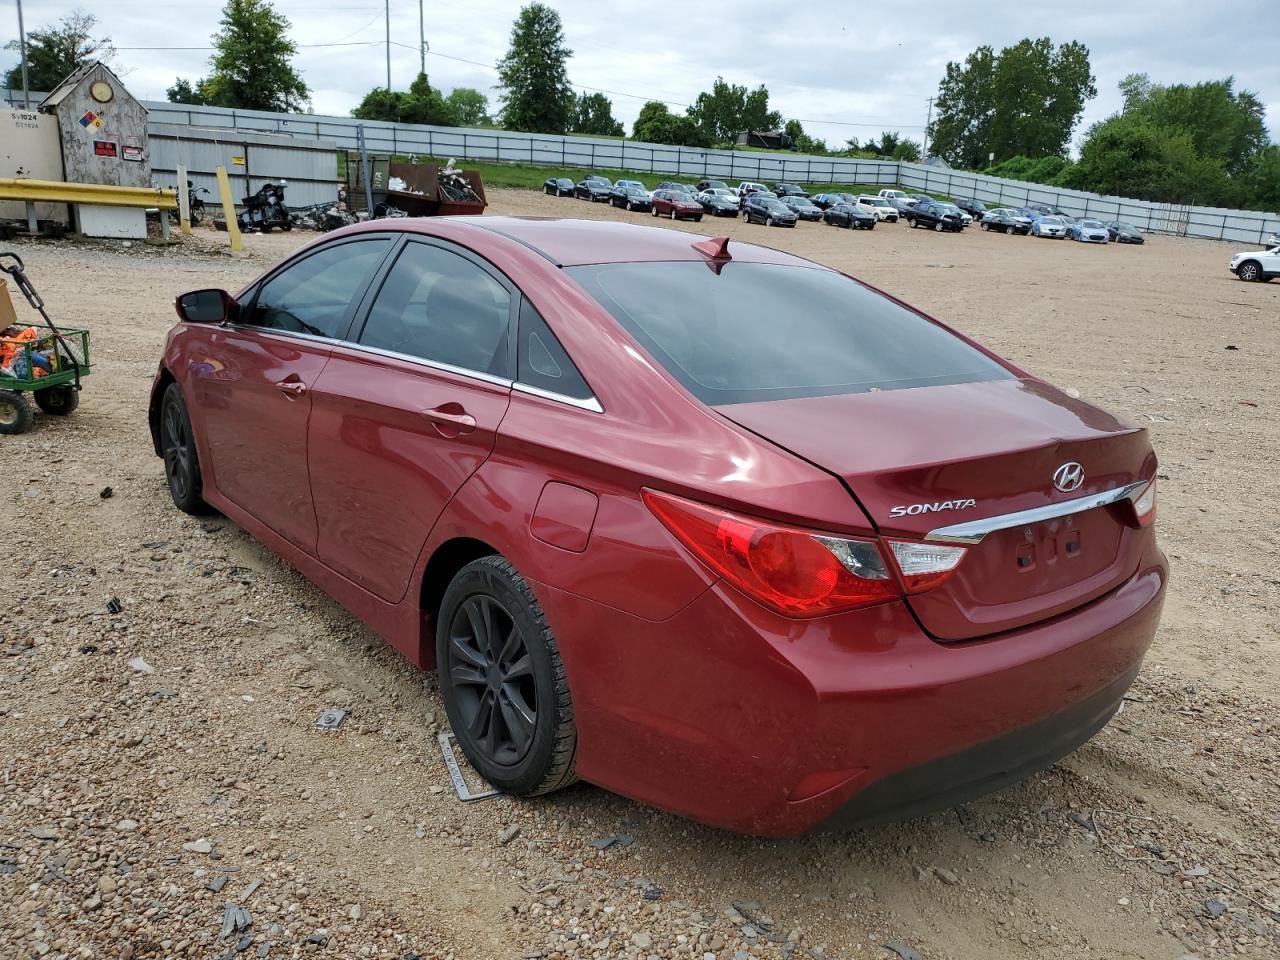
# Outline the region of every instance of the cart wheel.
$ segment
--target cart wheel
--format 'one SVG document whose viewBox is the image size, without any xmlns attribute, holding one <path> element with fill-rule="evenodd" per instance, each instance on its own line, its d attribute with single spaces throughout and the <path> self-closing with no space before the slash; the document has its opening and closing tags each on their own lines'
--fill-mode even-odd
<svg viewBox="0 0 1280 960">
<path fill-rule="evenodd" d="M 22 394 L 16 391 L 0 390 L 0 434 L 19 434 L 24 433 L 31 429 L 34 421 L 34 413 L 30 405 Z"/>
<path fill-rule="evenodd" d="M 48 414 L 58 416 L 67 416 L 77 409 L 79 402 L 79 392 L 74 387 L 63 385 L 34 391 L 34 399 L 41 410 Z"/>
<path fill-rule="evenodd" d="M 209 513 L 210 509 L 202 498 L 202 476 L 192 428 L 181 390 L 176 383 L 170 383 L 163 397 L 160 419 L 161 448 L 168 484 L 174 504 L 184 512 L 195 515 Z"/>
</svg>

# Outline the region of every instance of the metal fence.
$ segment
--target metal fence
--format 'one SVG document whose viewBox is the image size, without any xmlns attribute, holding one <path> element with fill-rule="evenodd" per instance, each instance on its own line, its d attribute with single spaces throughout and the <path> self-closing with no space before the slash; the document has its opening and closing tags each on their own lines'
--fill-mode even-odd
<svg viewBox="0 0 1280 960">
<path fill-rule="evenodd" d="M 205 187 L 216 201 L 218 194 L 216 167 L 222 164 L 228 171 L 234 202 L 252 193 L 266 182 L 283 179 L 288 182 L 287 203 L 294 208 L 336 201 L 338 186 L 336 145 L 329 142 L 241 131 L 216 130 L 189 126 L 158 123 L 152 118 L 148 125 L 149 148 L 151 155 L 153 179 L 158 186 L 176 185 L 176 168 L 180 163 L 187 168 L 187 176 L 196 188 Z"/>
</svg>

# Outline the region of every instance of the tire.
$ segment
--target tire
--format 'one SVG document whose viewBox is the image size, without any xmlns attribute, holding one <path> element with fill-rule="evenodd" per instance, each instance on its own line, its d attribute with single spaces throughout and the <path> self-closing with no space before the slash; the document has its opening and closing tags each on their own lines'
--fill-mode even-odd
<svg viewBox="0 0 1280 960">
<path fill-rule="evenodd" d="M 162 402 L 160 417 L 160 436 L 162 456 L 164 460 L 166 479 L 173 502 L 183 512 L 194 515 L 208 514 L 211 510 L 202 498 L 202 474 L 188 412 L 179 386 L 172 382 L 166 389 Z"/>
<path fill-rule="evenodd" d="M 655 205 L 652 209 L 651 207 L 652 216 L 657 217 L 660 215 Z"/>
<path fill-rule="evenodd" d="M 502 556 L 492 555 L 475 560 L 458 572 L 444 594 L 436 626 L 436 648 L 439 685 L 451 727 L 467 760 L 486 780 L 503 792 L 526 797 L 548 793 L 573 783 L 577 735 L 571 696 L 556 640 L 526 580 Z"/>
<path fill-rule="evenodd" d="M 626 201 L 625 209 L 630 213 L 633 209 L 633 205 L 631 201 Z"/>
<path fill-rule="evenodd" d="M 695 223 L 700 223 L 702 219 L 702 215 L 697 215 L 693 218 Z"/>
<path fill-rule="evenodd" d="M 72 386 L 61 385 L 34 391 L 33 396 L 38 406 L 45 413 L 56 416 L 67 416 L 74 412 L 79 404 L 80 392 Z"/>
<path fill-rule="evenodd" d="M 269 234 L 273 228 L 272 226 L 267 224 L 263 224 L 260 228 L 260 232 L 264 234 Z"/>
<path fill-rule="evenodd" d="M 674 207 L 670 210 L 670 218 L 673 222 L 677 220 L 677 213 Z"/>
<path fill-rule="evenodd" d="M 1011 236 L 1015 234 L 1016 231 L 1014 226 L 1008 226 L 1006 229 L 1006 234 Z"/>
<path fill-rule="evenodd" d="M 284 232 L 291 232 L 293 224 L 291 220 L 287 220 L 280 225 L 280 229 Z"/>
<path fill-rule="evenodd" d="M 26 398 L 20 392 L 7 390 L 0 390 L 0 435 L 15 435 L 25 433 L 32 428 L 34 421 L 34 412 Z"/>
<path fill-rule="evenodd" d="M 1240 265 L 1237 271 L 1237 275 L 1240 280 L 1248 282 L 1256 282 L 1262 280 L 1262 273 L 1261 266 L 1255 261 L 1246 261 Z"/>
<path fill-rule="evenodd" d="M 198 225 L 203 221 L 204 215 L 204 208 L 202 203 L 198 206 L 192 206 L 189 211 L 190 217 L 190 223 L 193 225 Z"/>
<path fill-rule="evenodd" d="M 942 221 L 938 221 L 934 226 L 934 230 L 937 232 L 944 232 L 946 228 Z"/>
<path fill-rule="evenodd" d="M 985 232 L 989 230 L 989 225 L 985 222 L 980 223 L 980 229 Z"/>
<path fill-rule="evenodd" d="M 871 221 L 873 222 L 868 223 L 865 227 L 868 231 L 874 230 L 877 225 L 875 221 Z"/>
<path fill-rule="evenodd" d="M 767 227 L 771 227 L 775 225 L 774 218 L 770 215 L 766 217 L 765 224 Z"/>
<path fill-rule="evenodd" d="M 908 218 L 907 220 L 908 224 L 911 229 L 915 229 L 917 226 L 917 221 L 913 218 Z"/>
<path fill-rule="evenodd" d="M 553 190 L 549 187 L 544 187 L 544 195 L 553 195 Z"/>
</svg>

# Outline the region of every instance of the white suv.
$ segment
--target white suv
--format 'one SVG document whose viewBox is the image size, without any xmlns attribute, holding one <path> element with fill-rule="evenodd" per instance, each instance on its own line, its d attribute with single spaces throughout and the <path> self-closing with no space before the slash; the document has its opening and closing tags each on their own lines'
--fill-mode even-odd
<svg viewBox="0 0 1280 960">
<path fill-rule="evenodd" d="M 876 216 L 878 221 L 885 221 L 896 224 L 899 218 L 899 211 L 889 200 L 881 196 L 859 195 L 855 205 L 860 209 Z"/>
<path fill-rule="evenodd" d="M 1280 243 L 1261 251 L 1254 251 L 1237 254 L 1230 262 L 1229 269 L 1240 279 L 1246 281 L 1265 281 L 1280 277 Z"/>
</svg>

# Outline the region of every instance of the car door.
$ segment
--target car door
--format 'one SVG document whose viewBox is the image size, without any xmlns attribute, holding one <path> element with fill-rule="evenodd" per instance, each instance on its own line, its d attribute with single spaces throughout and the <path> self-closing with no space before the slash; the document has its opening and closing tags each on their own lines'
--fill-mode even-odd
<svg viewBox="0 0 1280 960">
<path fill-rule="evenodd" d="M 245 296 L 237 323 L 209 329 L 206 356 L 192 368 L 190 391 L 206 445 L 202 456 L 217 491 L 274 531 L 310 553 L 316 548 L 316 520 L 308 479 L 306 451 L 307 426 L 312 406 L 309 392 L 329 358 L 331 344 L 347 332 L 356 303 L 394 242 L 387 235 L 372 235 L 330 243 L 306 252 L 274 272 Z"/>
<path fill-rule="evenodd" d="M 366 296 L 349 343 L 334 346 L 331 358 L 315 385 L 308 446 L 311 484 L 318 521 L 318 555 L 325 564 L 388 602 L 401 600 L 430 529 L 452 496 L 488 457 L 510 399 L 512 380 L 511 344 L 517 292 L 506 278 L 465 250 L 435 239 L 408 237 Z"/>
</svg>

